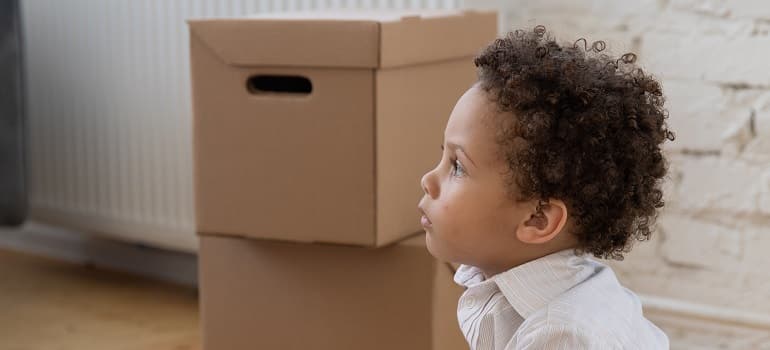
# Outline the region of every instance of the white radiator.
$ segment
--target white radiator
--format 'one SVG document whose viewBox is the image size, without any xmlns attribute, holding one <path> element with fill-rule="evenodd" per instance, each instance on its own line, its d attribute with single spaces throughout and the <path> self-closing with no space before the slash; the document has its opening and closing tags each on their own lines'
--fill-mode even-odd
<svg viewBox="0 0 770 350">
<path fill-rule="evenodd" d="M 460 7 L 461 0 L 251 0 L 22 0 L 22 16 L 25 39 L 27 105 L 29 133 L 30 199 L 32 220 L 134 242 L 178 250 L 195 251 L 198 243 L 194 233 L 190 89 L 187 18 L 238 16 L 261 12 L 339 8 L 391 9 L 408 8 L 454 9 Z"/>
</svg>

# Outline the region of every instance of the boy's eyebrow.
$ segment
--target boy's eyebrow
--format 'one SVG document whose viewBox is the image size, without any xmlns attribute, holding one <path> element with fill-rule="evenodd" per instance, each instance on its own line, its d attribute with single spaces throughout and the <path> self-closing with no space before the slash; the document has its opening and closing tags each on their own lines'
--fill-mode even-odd
<svg viewBox="0 0 770 350">
<path fill-rule="evenodd" d="M 474 167 L 476 167 L 475 163 L 461 145 L 451 142 L 447 142 L 447 146 L 451 149 L 457 149 L 461 151 L 465 156 L 471 162 Z M 443 151 L 444 146 L 442 144 L 441 147 Z"/>
</svg>

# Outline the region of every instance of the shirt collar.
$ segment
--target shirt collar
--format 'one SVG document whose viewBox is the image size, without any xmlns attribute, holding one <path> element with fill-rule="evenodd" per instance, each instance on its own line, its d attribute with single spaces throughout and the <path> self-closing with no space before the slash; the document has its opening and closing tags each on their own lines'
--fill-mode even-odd
<svg viewBox="0 0 770 350">
<path fill-rule="evenodd" d="M 476 267 L 468 265 L 460 265 L 455 273 L 454 278 L 455 283 L 456 283 L 467 288 L 469 288 L 486 280 L 482 271 L 482 270 Z"/>
<path fill-rule="evenodd" d="M 574 249 L 567 249 L 528 262 L 493 276 L 486 280 L 481 270 L 473 266 L 461 265 L 458 269 L 454 277 L 455 282 L 469 288 L 483 282 L 494 282 L 510 304 L 522 317 L 526 318 L 534 312 L 544 307 L 554 299 L 568 290 L 584 281 L 600 269 L 602 265 L 586 256 L 574 254 Z"/>
</svg>

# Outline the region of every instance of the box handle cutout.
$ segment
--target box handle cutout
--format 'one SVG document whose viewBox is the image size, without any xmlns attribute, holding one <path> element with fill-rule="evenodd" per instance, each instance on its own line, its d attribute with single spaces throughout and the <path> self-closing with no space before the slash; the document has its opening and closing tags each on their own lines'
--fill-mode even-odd
<svg viewBox="0 0 770 350">
<path fill-rule="evenodd" d="M 249 78 L 247 82 L 247 88 L 250 93 L 255 94 L 275 93 L 286 94 L 297 94 L 306 95 L 312 93 L 312 83 L 308 78 L 300 76 L 272 75 L 257 75 Z"/>
</svg>

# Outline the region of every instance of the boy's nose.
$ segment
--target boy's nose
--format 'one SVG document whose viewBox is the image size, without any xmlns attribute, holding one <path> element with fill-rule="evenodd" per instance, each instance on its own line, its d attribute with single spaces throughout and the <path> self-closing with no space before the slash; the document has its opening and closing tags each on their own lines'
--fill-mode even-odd
<svg viewBox="0 0 770 350">
<path fill-rule="evenodd" d="M 438 190 L 432 180 L 432 170 L 424 174 L 421 180 L 421 183 L 424 193 L 430 197 L 435 199 L 438 194 Z"/>
</svg>

